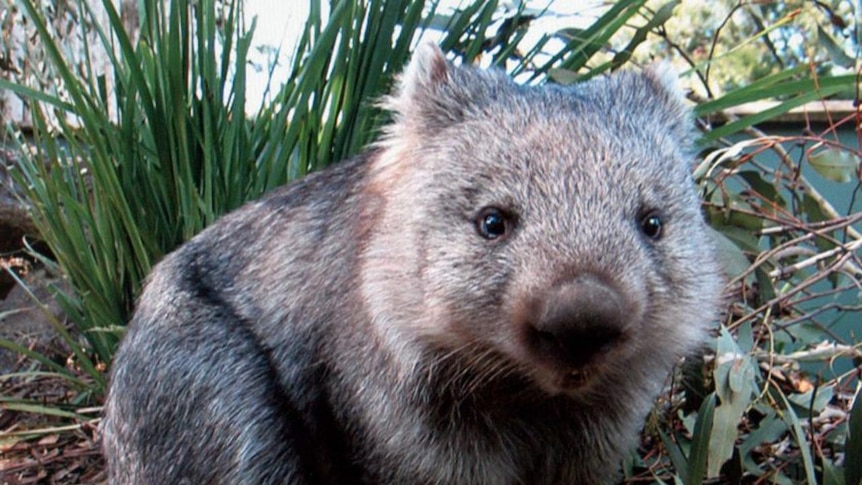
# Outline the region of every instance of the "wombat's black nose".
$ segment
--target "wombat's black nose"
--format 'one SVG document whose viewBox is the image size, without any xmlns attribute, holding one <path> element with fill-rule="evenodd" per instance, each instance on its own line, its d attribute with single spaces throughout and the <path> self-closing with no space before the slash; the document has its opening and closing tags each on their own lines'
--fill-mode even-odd
<svg viewBox="0 0 862 485">
<path fill-rule="evenodd" d="M 539 318 L 534 324 L 534 341 L 538 348 L 539 352 L 561 360 L 572 366 L 582 366 L 591 360 L 595 355 L 608 350 L 622 337 L 628 320 L 625 299 L 619 292 L 591 276 L 583 276 L 556 288 L 545 296 Z"/>
</svg>

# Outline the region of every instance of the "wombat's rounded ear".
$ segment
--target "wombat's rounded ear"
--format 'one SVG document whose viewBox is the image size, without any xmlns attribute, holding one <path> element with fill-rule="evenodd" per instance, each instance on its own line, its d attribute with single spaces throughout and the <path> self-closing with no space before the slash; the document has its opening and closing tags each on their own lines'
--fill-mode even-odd
<svg viewBox="0 0 862 485">
<path fill-rule="evenodd" d="M 675 113 L 688 118 L 690 110 L 685 103 L 685 94 L 680 85 L 678 74 L 668 62 L 657 62 L 648 66 L 644 71 L 645 76 L 652 82 L 657 91 L 664 94 L 663 99 L 667 106 Z"/>
<path fill-rule="evenodd" d="M 448 108 L 449 102 L 445 87 L 453 84 L 453 75 L 455 68 L 447 59 L 438 46 L 430 42 L 423 42 L 417 48 L 410 62 L 399 78 L 394 92 L 382 100 L 381 106 L 394 114 L 396 124 L 408 129 L 417 129 L 421 132 L 433 125 L 435 120 L 441 112 L 453 116 L 452 110 Z"/>
<path fill-rule="evenodd" d="M 687 145 L 693 143 L 694 132 L 693 127 L 693 114 L 690 107 L 685 102 L 685 94 L 679 82 L 678 74 L 668 62 L 657 62 L 647 67 L 644 71 L 644 75 L 651 85 L 654 91 L 653 98 L 657 98 L 661 102 L 664 118 L 668 119 L 670 127 L 679 140 Z"/>
<path fill-rule="evenodd" d="M 513 84 L 502 70 L 481 70 L 470 66 L 456 65 L 447 60 L 440 48 L 433 43 L 425 42 L 418 46 L 411 61 L 399 78 L 398 83 L 393 93 L 382 100 L 381 107 L 391 112 L 395 121 L 387 129 L 388 134 L 419 134 L 424 135 L 452 125 L 462 120 L 477 107 L 498 96 L 502 90 L 510 89 Z"/>
<path fill-rule="evenodd" d="M 400 103 L 410 103 L 419 100 L 425 91 L 433 91 L 438 87 L 451 81 L 450 74 L 451 65 L 439 47 L 431 42 L 422 42 L 417 48 L 410 62 L 401 76 L 395 96 Z M 407 107 L 401 105 L 402 109 Z"/>
</svg>

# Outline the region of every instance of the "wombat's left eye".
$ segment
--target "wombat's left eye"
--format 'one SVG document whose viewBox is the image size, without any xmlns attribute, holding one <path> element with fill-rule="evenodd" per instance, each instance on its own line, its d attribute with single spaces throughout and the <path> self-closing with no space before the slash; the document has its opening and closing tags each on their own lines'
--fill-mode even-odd
<svg viewBox="0 0 862 485">
<path fill-rule="evenodd" d="M 481 236 L 490 240 L 506 236 L 510 229 L 510 223 L 504 213 L 499 209 L 491 207 L 482 210 L 479 215 L 476 222 L 478 231 Z"/>
<path fill-rule="evenodd" d="M 643 234 L 649 238 L 655 240 L 660 239 L 662 235 L 664 222 L 660 214 L 656 212 L 650 212 L 640 220 L 640 228 Z"/>
</svg>

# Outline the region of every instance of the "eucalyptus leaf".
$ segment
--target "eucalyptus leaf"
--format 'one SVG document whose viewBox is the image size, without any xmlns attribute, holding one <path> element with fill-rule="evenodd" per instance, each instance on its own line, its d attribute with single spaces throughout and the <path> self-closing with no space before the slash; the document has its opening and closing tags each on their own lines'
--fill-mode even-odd
<svg viewBox="0 0 862 485">
<path fill-rule="evenodd" d="M 707 473 L 708 477 L 717 477 L 723 464 L 733 456 L 734 446 L 738 436 L 737 425 L 751 403 L 756 388 L 755 371 L 751 358 L 740 349 L 733 337 L 722 325 L 717 343 L 715 377 L 716 392 L 721 402 L 716 406 L 709 445 L 709 456 Z"/>
<path fill-rule="evenodd" d="M 713 427 L 713 423 L 716 399 L 715 394 L 710 394 L 704 400 L 699 410 L 697 419 L 692 436 L 692 441 L 686 474 L 686 485 L 697 485 L 702 484 L 708 461 L 712 453 L 710 448 L 711 434 Z"/>
<path fill-rule="evenodd" d="M 711 228 L 709 228 L 716 245 L 721 264 L 727 276 L 733 278 L 745 272 L 750 267 L 750 262 L 738 245 L 721 232 Z"/>
<path fill-rule="evenodd" d="M 755 377 L 756 373 L 750 361 L 750 357 L 746 355 L 742 355 L 735 359 L 730 366 L 729 377 L 728 381 L 730 389 L 734 396 L 740 394 L 753 393 L 755 386 Z"/>
<path fill-rule="evenodd" d="M 823 411 L 830 402 L 834 396 L 834 390 L 833 386 L 816 387 L 816 395 L 814 388 L 802 394 L 792 394 L 788 396 L 788 400 L 798 406 L 807 413 L 809 409 L 818 414 Z"/>
<path fill-rule="evenodd" d="M 793 436 L 802 457 L 802 463 L 806 476 L 808 485 L 817 485 L 814 461 L 811 452 L 811 447 L 807 435 L 792 406 L 786 396 L 777 388 L 772 388 L 771 391 L 779 396 L 780 400 L 784 403 L 784 418 L 790 427 Z"/>
<path fill-rule="evenodd" d="M 830 181 L 841 183 L 847 183 L 855 181 L 860 160 L 859 157 L 848 150 L 831 147 L 827 147 L 809 154 L 808 160 L 813 169 L 820 175 Z"/>
<path fill-rule="evenodd" d="M 741 170 L 736 173 L 740 178 L 744 179 L 747 184 L 755 191 L 766 199 L 766 200 L 774 203 L 781 207 L 786 207 L 786 202 L 784 199 L 779 193 L 774 184 L 768 182 L 763 179 L 763 176 L 760 172 L 752 170 Z"/>
<path fill-rule="evenodd" d="M 677 443 L 670 439 L 670 437 L 662 431 L 658 431 L 665 449 L 668 454 L 675 469 L 680 473 L 684 473 L 688 468 L 688 460 L 681 450 Z"/>
<path fill-rule="evenodd" d="M 755 254 L 759 252 L 759 239 L 753 231 L 728 224 L 724 216 L 724 211 L 714 211 L 710 209 L 707 212 L 707 217 L 711 227 L 742 250 L 748 252 Z M 718 243 L 723 245 L 720 239 Z M 737 262 L 741 264 L 741 259 Z"/>
<path fill-rule="evenodd" d="M 845 485 L 845 477 L 841 472 L 841 468 L 837 466 L 830 460 L 824 457 L 821 463 L 821 465 L 823 472 L 823 485 Z"/>
<path fill-rule="evenodd" d="M 719 208 L 711 207 L 708 213 L 710 223 L 714 226 L 721 225 L 734 226 L 751 231 L 759 231 L 767 224 L 764 218 L 755 213 L 755 208 L 741 194 L 735 193 L 730 193 L 725 196 L 725 208 Z"/>
<path fill-rule="evenodd" d="M 739 446 L 740 452 L 744 457 L 746 456 L 757 447 L 765 443 L 771 443 L 777 440 L 789 430 L 787 423 L 776 415 L 775 411 L 770 409 L 768 413 L 761 419 L 757 426 L 753 431 L 743 438 Z"/>
<path fill-rule="evenodd" d="M 757 283 L 758 292 L 756 296 L 756 303 L 760 305 L 773 300 L 777 294 L 774 281 L 762 267 L 758 267 L 754 272 Z"/>
<path fill-rule="evenodd" d="M 749 354 L 754 350 L 754 340 L 752 324 L 751 322 L 746 322 L 738 326 L 735 341 L 742 352 Z"/>
<path fill-rule="evenodd" d="M 806 192 L 802 198 L 802 209 L 808 221 L 814 223 L 826 221 L 831 219 L 824 211 L 819 201 Z M 827 238 L 816 235 L 814 241 L 816 247 L 821 251 L 827 251 L 835 248 L 837 244 Z M 834 231 L 830 231 L 824 235 L 834 237 Z"/>
</svg>

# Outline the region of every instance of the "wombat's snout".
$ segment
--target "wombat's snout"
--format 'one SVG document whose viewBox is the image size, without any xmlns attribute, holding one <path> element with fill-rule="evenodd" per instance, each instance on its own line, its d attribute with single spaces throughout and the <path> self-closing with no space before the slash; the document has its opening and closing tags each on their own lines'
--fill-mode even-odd
<svg viewBox="0 0 862 485">
<path fill-rule="evenodd" d="M 626 329 L 630 317 L 626 300 L 620 292 L 592 276 L 582 276 L 558 286 L 546 294 L 538 304 L 536 319 L 532 323 L 529 330 L 535 350 L 541 355 L 573 368 L 579 368 L 589 363 L 599 354 L 609 351 L 626 337 Z"/>
</svg>

